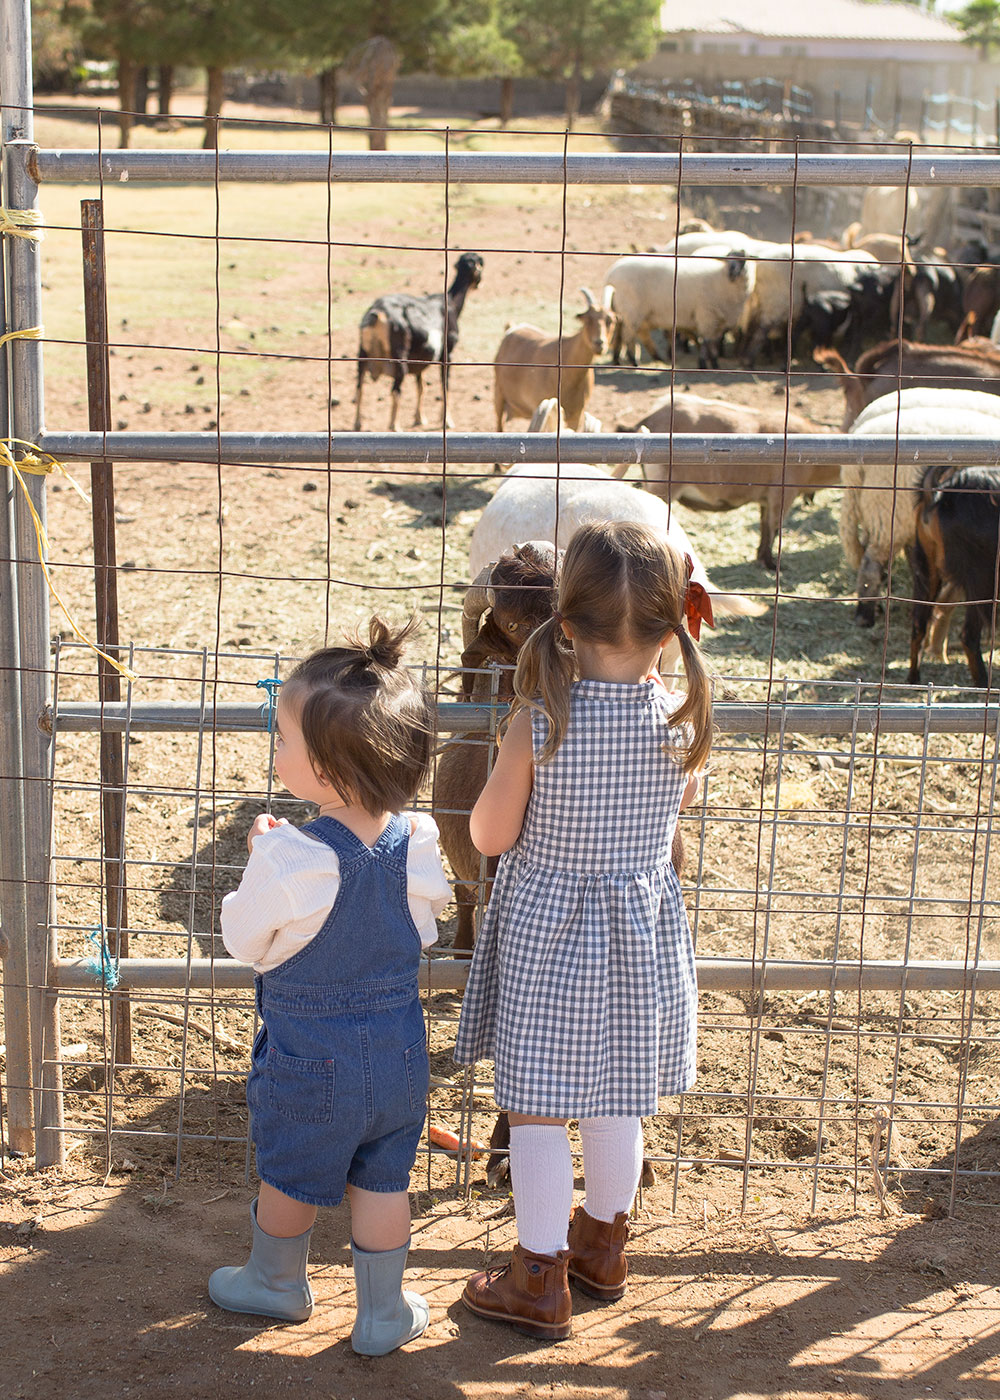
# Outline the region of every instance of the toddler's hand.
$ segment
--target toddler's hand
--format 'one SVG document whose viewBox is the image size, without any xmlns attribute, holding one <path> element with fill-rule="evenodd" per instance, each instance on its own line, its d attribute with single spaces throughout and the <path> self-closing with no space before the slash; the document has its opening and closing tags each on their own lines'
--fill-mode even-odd
<svg viewBox="0 0 1000 1400">
<path fill-rule="evenodd" d="M 263 813 L 257 816 L 248 833 L 247 841 L 248 851 L 252 851 L 253 842 L 256 837 L 280 825 L 288 824 L 287 819 L 277 819 L 270 813 Z"/>
</svg>

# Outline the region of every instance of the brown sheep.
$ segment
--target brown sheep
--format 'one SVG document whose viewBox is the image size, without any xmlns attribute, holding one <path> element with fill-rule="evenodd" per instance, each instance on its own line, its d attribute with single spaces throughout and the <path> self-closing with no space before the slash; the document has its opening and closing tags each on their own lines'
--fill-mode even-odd
<svg viewBox="0 0 1000 1400">
<path fill-rule="evenodd" d="M 840 483 L 840 465 L 812 466 L 791 462 L 776 464 L 714 462 L 673 467 L 668 463 L 643 463 L 646 488 L 666 501 L 680 502 L 695 510 L 718 511 L 733 509 L 749 503 L 760 503 L 760 539 L 756 558 L 766 569 L 776 569 L 772 542 L 797 495 Z M 761 409 L 684 393 L 663 401 L 634 428 L 619 425 L 618 432 L 781 434 L 787 432 L 813 434 L 830 431 L 801 415 L 777 407 Z M 627 466 L 615 467 L 615 475 L 623 475 Z"/>
</svg>

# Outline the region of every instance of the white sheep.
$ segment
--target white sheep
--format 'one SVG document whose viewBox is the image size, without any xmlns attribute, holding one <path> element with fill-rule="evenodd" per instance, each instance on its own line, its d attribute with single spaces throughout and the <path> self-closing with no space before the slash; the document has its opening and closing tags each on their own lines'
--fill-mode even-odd
<svg viewBox="0 0 1000 1400">
<path fill-rule="evenodd" d="M 725 331 L 736 329 L 754 284 L 755 268 L 743 251 L 708 247 L 691 256 L 631 256 L 620 259 L 609 270 L 605 280 L 605 305 L 610 292 L 610 304 L 620 319 L 613 343 L 613 359 L 618 364 L 623 345 L 630 362 L 635 365 L 635 342 L 639 339 L 652 359 L 659 358 L 650 334 L 655 330 L 693 336 L 699 343 L 699 368 L 718 367 L 718 350 Z"/>
<path fill-rule="evenodd" d="M 875 600 L 881 588 L 883 575 L 893 554 L 906 548 L 913 540 L 917 493 L 927 463 L 900 460 L 898 464 L 845 463 L 841 470 L 843 489 L 840 519 L 840 537 L 848 563 L 857 570 L 858 603 L 855 620 L 862 626 L 875 625 Z M 1000 429 L 1000 397 L 981 391 L 917 387 L 885 395 L 865 407 L 850 428 L 851 435 L 874 436 L 997 436 Z"/>
<path fill-rule="evenodd" d="M 854 249 L 836 250 L 822 245 L 810 244 L 771 243 L 758 245 L 753 254 L 756 261 L 756 273 L 753 287 L 744 307 L 739 328 L 748 339 L 745 361 L 751 364 L 770 336 L 786 329 L 789 321 L 800 311 L 805 298 L 822 292 L 849 291 L 857 280 L 859 265 L 875 266 L 877 260 L 870 252 Z"/>
<path fill-rule="evenodd" d="M 694 566 L 692 578 L 708 591 L 714 611 L 724 615 L 757 616 L 765 610 L 764 605 L 743 595 L 722 592 L 712 584 L 691 542 L 667 504 L 659 498 L 613 478 L 599 468 L 584 464 L 519 463 L 510 470 L 475 524 L 470 545 L 470 577 L 476 578 L 484 567 L 522 539 L 547 540 L 563 548 L 579 526 L 596 521 L 627 520 L 647 524 L 682 554 L 690 555 Z M 665 659 L 672 666 L 677 656 L 668 649 Z"/>
</svg>

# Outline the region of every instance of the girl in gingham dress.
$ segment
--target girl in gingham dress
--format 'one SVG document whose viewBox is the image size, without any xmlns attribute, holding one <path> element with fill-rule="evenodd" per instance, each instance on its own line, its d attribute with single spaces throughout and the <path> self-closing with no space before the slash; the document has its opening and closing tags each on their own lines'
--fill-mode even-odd
<svg viewBox="0 0 1000 1400">
<path fill-rule="evenodd" d="M 694 797 L 710 749 L 712 720 L 709 682 L 695 641 L 682 624 L 698 615 L 689 585 L 689 563 L 644 525 L 614 522 L 583 526 L 569 542 L 561 572 L 558 610 L 523 647 L 515 676 L 515 702 L 493 771 L 471 815 L 471 836 L 482 854 L 502 856 L 470 971 L 454 1055 L 459 1064 L 494 1059 L 496 1103 L 509 1113 L 511 1175 L 519 1239 L 509 1265 L 470 1278 L 462 1299 L 472 1311 L 541 1338 L 563 1339 L 571 1327 L 570 1279 L 588 1295 L 609 1301 L 625 1294 L 627 1217 L 637 1189 L 642 1159 L 641 1116 L 656 1113 L 660 1096 L 686 1091 L 694 1080 L 697 987 L 689 927 L 670 851 L 679 813 Z M 676 637 L 688 682 L 686 696 L 667 692 L 657 674 L 661 651 Z M 569 1221 L 574 1173 L 565 1123 L 579 1119 L 587 1197 Z"/>
</svg>

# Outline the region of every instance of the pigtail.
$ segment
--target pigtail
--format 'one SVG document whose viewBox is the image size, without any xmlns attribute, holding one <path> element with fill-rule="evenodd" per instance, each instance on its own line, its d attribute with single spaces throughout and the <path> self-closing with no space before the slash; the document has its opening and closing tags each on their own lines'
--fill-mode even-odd
<svg viewBox="0 0 1000 1400">
<path fill-rule="evenodd" d="M 519 655 L 513 686 L 515 698 L 511 710 L 511 718 L 521 708 L 537 709 L 548 721 L 548 735 L 535 760 L 543 764 L 552 758 L 566 734 L 570 711 L 570 687 L 576 676 L 575 656 L 564 640 L 560 616 L 553 616 L 535 630 L 523 645 Z"/>
<path fill-rule="evenodd" d="M 700 771 L 706 766 L 713 735 L 712 698 L 711 684 L 698 645 L 683 626 L 675 628 L 687 682 L 687 691 L 684 701 L 671 717 L 671 727 L 687 724 L 691 728 L 693 737 L 685 752 L 682 770 L 687 774 Z"/>
</svg>

